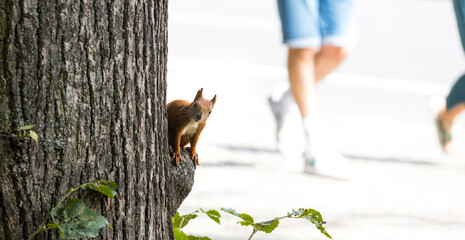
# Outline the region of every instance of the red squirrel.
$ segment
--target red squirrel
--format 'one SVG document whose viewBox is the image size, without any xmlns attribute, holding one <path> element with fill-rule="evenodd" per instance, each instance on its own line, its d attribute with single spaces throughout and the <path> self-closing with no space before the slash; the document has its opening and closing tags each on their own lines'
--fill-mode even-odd
<svg viewBox="0 0 465 240">
<path fill-rule="evenodd" d="M 192 155 L 192 157 L 194 164 L 199 165 L 198 155 L 196 152 L 196 147 L 200 134 L 206 125 L 206 121 L 209 117 L 216 101 L 216 94 L 210 101 L 202 97 L 203 87 L 197 93 L 193 102 L 191 103 L 185 100 L 174 100 L 167 104 L 168 122 L 168 141 L 174 152 L 173 157 L 176 161 L 176 165 L 179 165 L 179 160 L 182 159 L 180 152 L 180 149 L 190 143 L 190 149 L 188 149 Z"/>
</svg>

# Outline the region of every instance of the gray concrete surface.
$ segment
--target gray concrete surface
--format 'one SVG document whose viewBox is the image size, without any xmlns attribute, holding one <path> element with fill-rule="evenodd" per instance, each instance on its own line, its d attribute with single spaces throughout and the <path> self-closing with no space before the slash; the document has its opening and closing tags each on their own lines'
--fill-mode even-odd
<svg viewBox="0 0 465 240">
<path fill-rule="evenodd" d="M 352 179 L 340 180 L 302 174 L 302 161 L 284 157 L 277 150 L 274 135 L 275 123 L 265 100 L 275 84 L 286 80 L 285 57 L 286 50 L 280 43 L 279 25 L 274 1 L 258 0 L 250 1 L 178 0 L 170 2 L 168 80 L 168 99 L 193 99 L 197 90 L 203 86 L 205 98 L 217 94 L 217 102 L 197 147 L 201 166 L 197 169 L 194 188 L 181 207 L 179 212 L 186 213 L 201 208 L 234 207 L 237 211 L 250 213 L 258 220 L 266 220 L 285 214 L 293 208 L 314 208 L 321 212 L 327 222 L 326 229 L 336 239 L 465 239 L 465 146 L 465 117 L 461 116 L 454 127 L 456 144 L 453 156 L 445 156 L 439 149 L 428 103 L 432 96 L 446 94 L 450 86 L 465 69 L 465 58 L 459 42 L 451 1 L 375 0 L 358 0 L 359 44 L 347 61 L 322 83 L 318 90 L 318 98 L 325 131 L 333 147 L 350 160 Z M 247 239 L 251 230 L 238 226 L 235 219 L 224 214 L 222 225 L 218 225 L 203 217 L 195 220 L 186 228 L 186 232 L 224 240 Z M 326 239 L 311 224 L 303 221 L 283 221 L 278 229 L 270 235 L 259 233 L 253 239 Z"/>
</svg>

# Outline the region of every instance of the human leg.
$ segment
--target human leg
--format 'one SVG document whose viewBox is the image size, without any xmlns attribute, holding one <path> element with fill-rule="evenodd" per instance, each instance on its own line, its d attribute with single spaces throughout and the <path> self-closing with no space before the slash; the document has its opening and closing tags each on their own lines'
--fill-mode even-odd
<svg viewBox="0 0 465 240">
<path fill-rule="evenodd" d="M 320 48 L 321 42 L 319 12 L 320 0 L 277 0 L 283 35 L 283 41 L 288 47 L 288 72 L 290 87 L 290 91 L 298 107 L 302 117 L 307 117 L 311 111 L 310 101 L 313 105 L 315 68 L 315 59 L 316 49 Z"/>
<path fill-rule="evenodd" d="M 284 101 L 298 107 L 298 111 L 301 117 L 306 117 L 312 113 L 315 104 L 314 97 L 315 56 L 317 50 L 321 45 L 321 41 L 318 12 L 319 4 L 319 0 L 278 0 L 278 8 L 281 22 L 283 37 L 283 41 L 288 47 L 288 60 L 287 65 L 289 81 L 289 88 L 282 93 L 281 98 L 273 96 L 270 100 L 273 112 L 277 116 L 278 134 L 278 145 L 282 145 L 279 139 L 280 131 L 280 126 L 286 125 L 280 120 L 287 119 L 279 114 L 292 111 L 280 110 L 276 110 L 276 106 L 283 106 Z"/>
<path fill-rule="evenodd" d="M 315 60 L 315 81 L 318 83 L 323 79 L 330 73 L 339 66 L 339 65 L 348 55 L 350 51 L 350 48 L 336 46 L 328 45 L 323 45 L 320 50 L 316 55 Z"/>
<path fill-rule="evenodd" d="M 465 75 L 464 75 L 458 79 L 451 89 L 445 101 L 443 99 L 440 107 L 436 111 L 435 119 L 439 137 L 440 143 L 445 152 L 449 152 L 449 147 L 452 140 L 452 136 L 451 131 L 454 120 L 459 114 L 465 110 Z M 462 46 L 465 52 L 465 0 L 453 0 L 453 2 L 456 18 L 458 28 L 461 39 Z"/>
<path fill-rule="evenodd" d="M 450 150 L 450 146 L 453 140 L 451 132 L 454 120 L 457 116 L 465 110 L 465 74 L 462 77 L 458 79 L 451 89 L 446 99 L 442 97 L 436 97 L 431 100 L 432 109 L 435 115 L 435 123 L 440 145 L 447 154 Z"/>
<path fill-rule="evenodd" d="M 452 123 L 456 116 L 460 113 L 465 110 L 465 74 L 459 78 L 452 88 L 446 100 L 446 106 L 442 110 L 439 117 L 445 121 Z M 453 0 L 453 2 L 456 18 L 458 28 L 461 39 L 462 46 L 465 52 L 465 0 Z"/>
<path fill-rule="evenodd" d="M 291 91 L 300 110 L 302 118 L 306 118 L 314 111 L 315 101 L 314 96 L 315 90 L 315 82 L 318 82 L 334 70 L 343 60 L 347 55 L 350 48 L 354 45 L 353 28 L 353 19 L 352 0 L 332 1 L 310 0 L 278 0 L 278 8 L 282 25 L 283 37 L 284 43 L 289 47 L 288 58 L 288 68 Z"/>
<path fill-rule="evenodd" d="M 355 43 L 354 32 L 354 27 L 353 0 L 328 1 L 324 0 L 319 0 L 318 3 L 319 25 L 322 44 L 316 54 L 314 54 L 314 59 L 311 61 L 314 75 L 307 79 L 312 82 L 308 85 L 313 87 L 312 95 L 306 99 L 311 102 L 307 104 L 307 111 L 301 111 L 308 114 L 302 114 L 304 122 L 304 129 L 312 128 L 311 125 L 317 121 L 308 118 L 315 118 L 314 114 L 316 109 L 315 98 L 315 85 L 323 79 L 335 69 L 344 60 Z"/>
<path fill-rule="evenodd" d="M 316 57 L 315 64 L 315 78 L 318 83 L 320 81 L 326 76 L 334 70 L 347 56 L 355 44 L 355 13 L 353 0 L 349 0 L 331 1 L 321 0 L 319 4 L 320 8 L 319 14 L 322 39 L 322 46 Z"/>
<path fill-rule="evenodd" d="M 462 103 L 455 105 L 453 108 L 446 110 L 440 115 L 443 120 L 444 118 L 444 120 L 452 123 L 455 118 L 462 112 L 465 110 L 465 104 L 463 101 Z"/>
<path fill-rule="evenodd" d="M 288 92 L 292 93 L 292 97 L 299 109 L 307 135 L 314 127 L 316 107 L 315 85 L 338 66 L 346 56 L 348 52 L 347 46 L 352 46 L 354 41 L 348 41 L 352 36 L 347 26 L 351 26 L 346 16 L 352 16 L 350 9 L 348 8 L 351 4 L 352 0 L 346 0 L 338 1 L 335 6 L 331 6 L 320 0 L 278 0 L 278 8 L 282 25 L 283 37 L 283 42 L 289 47 L 288 54 L 288 69 L 290 88 Z M 320 18 L 321 5 L 325 10 L 326 17 Z M 322 28 L 327 36 L 322 44 Z M 283 94 L 283 96 L 290 96 L 291 94 Z M 278 129 L 281 124 L 278 122 Z"/>
<path fill-rule="evenodd" d="M 439 124 L 438 128 L 442 131 L 447 135 L 450 135 L 450 133 L 454 119 L 462 112 L 465 110 L 465 75 L 463 75 L 453 86 L 450 91 L 445 101 L 442 105 L 438 112 L 437 119 L 437 124 Z M 441 141 L 442 145 L 444 145 L 452 140 L 451 136 L 441 136 Z"/>
<path fill-rule="evenodd" d="M 447 97 L 446 101 L 446 105 L 444 109 L 441 114 L 442 118 L 447 121 L 452 122 L 458 114 L 465 110 L 465 75 L 464 75 L 460 78 L 459 78 L 450 91 L 448 96 Z"/>
<path fill-rule="evenodd" d="M 306 48 L 300 49 L 290 48 L 288 52 L 288 71 L 291 91 L 300 110 L 302 118 L 309 117 L 316 107 L 315 92 L 315 85 L 319 82 L 336 68 L 346 57 L 349 51 L 347 48 L 327 45 L 324 45 L 318 52 L 313 48 Z"/>
<path fill-rule="evenodd" d="M 315 54 L 316 52 L 314 48 L 298 49 L 290 48 L 288 52 L 288 71 L 290 86 L 290 91 L 291 91 L 295 101 L 299 108 L 302 118 L 308 117 L 310 114 L 312 108 L 310 104 L 314 104 L 315 88 Z"/>
<path fill-rule="evenodd" d="M 323 140 L 318 128 L 321 124 L 318 124 L 316 109 L 316 84 L 340 64 L 347 54 L 346 48 L 326 45 L 322 47 L 318 52 L 313 48 L 299 49 L 289 48 L 288 69 L 289 74 L 290 90 L 294 99 L 298 106 L 301 114 L 305 139 L 304 156 L 305 163 L 304 168 L 304 172 L 312 174 L 318 174 L 342 178 L 347 177 L 347 161 L 344 157 L 321 142 Z"/>
<path fill-rule="evenodd" d="M 320 7 L 319 11 L 320 19 L 320 33 L 322 37 L 322 44 L 319 50 L 315 55 L 314 64 L 314 75 L 312 79 L 314 86 L 322 80 L 329 74 L 336 69 L 339 65 L 346 57 L 355 43 L 353 24 L 353 0 L 347 0 L 331 1 L 319 0 Z M 310 111 L 307 117 L 303 117 L 303 125 L 308 138 L 307 147 L 304 153 L 305 165 L 304 171 L 308 173 L 317 174 L 342 178 L 348 177 L 350 169 L 347 159 L 334 150 L 331 139 L 325 139 L 325 135 L 321 129 L 322 123 L 318 118 L 316 111 Z"/>
</svg>

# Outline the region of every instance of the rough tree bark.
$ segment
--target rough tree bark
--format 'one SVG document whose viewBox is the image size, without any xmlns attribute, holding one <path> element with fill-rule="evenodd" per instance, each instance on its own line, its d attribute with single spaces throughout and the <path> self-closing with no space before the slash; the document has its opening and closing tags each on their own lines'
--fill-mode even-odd
<svg viewBox="0 0 465 240">
<path fill-rule="evenodd" d="M 101 232 L 101 239 L 173 239 L 171 217 L 189 192 L 193 183 L 194 165 L 188 160 L 179 167 L 172 166 L 167 141 L 166 96 L 167 32 L 167 0 L 58 0 L 54 1 L 34 0 L 0 0 L 0 196 L 0 240 L 24 239 L 37 229 L 50 210 L 69 189 L 90 181 L 102 179 L 115 181 L 119 187 L 116 199 L 99 198 L 91 203 L 92 208 L 107 218 L 115 229 L 104 228 Z M 38 144 L 28 139 L 14 140 L 14 130 L 26 124 L 36 124 L 34 130 L 40 135 Z M 56 230 L 39 234 L 35 239 L 54 239 L 58 237 Z"/>
</svg>

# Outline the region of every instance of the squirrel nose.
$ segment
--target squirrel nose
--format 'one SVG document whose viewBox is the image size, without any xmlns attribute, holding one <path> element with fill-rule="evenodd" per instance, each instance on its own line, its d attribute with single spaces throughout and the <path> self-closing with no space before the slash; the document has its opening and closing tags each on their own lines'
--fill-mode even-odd
<svg viewBox="0 0 465 240">
<path fill-rule="evenodd" d="M 201 119 L 202 115 L 201 114 L 197 114 L 199 115 L 196 115 L 196 121 L 202 120 Z"/>
</svg>

